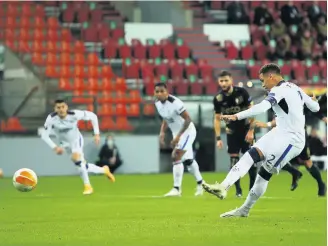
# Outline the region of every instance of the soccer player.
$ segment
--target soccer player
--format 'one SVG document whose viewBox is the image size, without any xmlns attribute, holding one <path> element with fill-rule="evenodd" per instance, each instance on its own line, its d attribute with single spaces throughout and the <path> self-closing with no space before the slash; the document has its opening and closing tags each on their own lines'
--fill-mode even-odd
<svg viewBox="0 0 328 246">
<path fill-rule="evenodd" d="M 225 198 L 230 187 L 239 179 L 244 176 L 253 165 L 258 162 L 262 162 L 262 165 L 256 178 L 255 182 L 244 203 L 241 207 L 220 215 L 223 217 L 247 217 L 250 210 L 261 196 L 265 193 L 270 179 L 274 173 L 278 173 L 289 161 L 299 155 L 305 146 L 305 132 L 304 127 L 305 123 L 304 108 L 304 104 L 313 112 L 319 111 L 319 105 L 315 97 L 311 98 L 300 88 L 294 84 L 284 81 L 279 68 L 276 64 L 267 64 L 260 69 L 259 74 L 260 79 L 263 83 L 263 87 L 269 91 L 268 97 L 260 103 L 242 112 L 232 115 L 222 115 L 221 119 L 227 121 L 233 121 L 242 120 L 263 113 L 272 108 L 276 116 L 276 120 L 277 126 L 271 130 L 261 138 L 255 144 L 248 152 L 244 154 L 240 160 L 230 171 L 222 183 L 210 184 L 203 183 L 203 186 L 206 191 L 222 199 Z"/>
<path fill-rule="evenodd" d="M 154 93 L 156 98 L 155 105 L 158 112 L 162 119 L 163 119 L 160 131 L 160 140 L 161 144 L 164 144 L 165 136 L 165 130 L 169 127 L 172 133 L 173 137 L 171 144 L 174 149 L 172 153 L 173 175 L 174 184 L 172 189 L 166 194 L 163 196 L 181 196 L 181 188 L 184 170 L 184 165 L 186 165 L 189 172 L 195 177 L 197 184 L 195 196 L 199 196 L 203 194 L 202 184 L 203 180 L 201 173 L 200 173 L 198 164 L 194 158 L 192 145 L 196 137 L 196 129 L 182 101 L 176 97 L 169 94 L 165 83 L 157 83 L 155 86 L 155 91 Z"/>
<path fill-rule="evenodd" d="M 77 167 L 84 184 L 84 189 L 83 194 L 88 195 L 93 193 L 93 189 L 90 183 L 88 172 L 98 174 L 105 174 L 113 183 L 115 179 L 107 166 L 99 167 L 91 163 L 87 163 L 84 158 L 83 149 L 83 137 L 80 132 L 77 125 L 79 120 L 91 121 L 92 123 L 94 134 L 94 141 L 98 146 L 100 139 L 99 133 L 98 118 L 94 113 L 89 111 L 73 110 L 69 110 L 68 106 L 64 100 L 55 100 L 54 112 L 48 115 L 44 125 L 45 131 L 42 132 L 41 137 L 54 151 L 56 154 L 60 155 L 65 151 L 71 155 L 71 159 Z M 54 133 L 60 145 L 58 145 L 52 141 L 50 137 L 51 131 Z"/>
<path fill-rule="evenodd" d="M 214 126 L 218 148 L 223 149 L 223 142 L 221 138 L 221 120 L 220 118 L 222 114 L 233 114 L 238 113 L 248 108 L 250 108 L 253 102 L 248 92 L 244 88 L 233 86 L 233 79 L 231 74 L 227 71 L 222 71 L 219 75 L 218 80 L 221 90 L 213 100 L 215 114 L 214 121 Z M 254 128 L 253 126 L 254 118 L 253 118 L 243 120 L 234 122 L 230 122 L 226 124 L 228 152 L 230 156 L 230 168 L 232 168 L 239 160 L 240 151 L 243 154 L 249 150 L 254 140 Z M 248 171 L 250 180 L 249 189 L 251 189 L 255 181 L 257 170 L 256 165 L 253 165 Z M 240 180 L 238 179 L 235 183 L 237 197 L 242 197 L 242 189 L 240 185 Z"/>
<path fill-rule="evenodd" d="M 318 196 L 325 196 L 326 192 L 326 186 L 322 179 L 319 169 L 314 165 L 311 159 L 311 153 L 309 147 L 308 140 L 308 136 L 305 128 L 305 146 L 300 154 L 300 155 L 293 159 L 297 159 L 299 163 L 305 165 L 306 169 L 317 182 L 318 186 Z M 266 123 L 260 122 L 256 122 L 256 126 L 262 128 L 271 128 L 276 127 L 276 122 L 277 121 L 273 120 L 270 122 Z M 295 189 L 292 183 L 291 189 L 292 191 Z"/>
</svg>

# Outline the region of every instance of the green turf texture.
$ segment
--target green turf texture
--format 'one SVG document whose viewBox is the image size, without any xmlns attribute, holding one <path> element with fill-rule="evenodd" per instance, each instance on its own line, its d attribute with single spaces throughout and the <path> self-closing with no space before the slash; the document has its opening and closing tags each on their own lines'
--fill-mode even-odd
<svg viewBox="0 0 328 246">
<path fill-rule="evenodd" d="M 79 177 L 40 177 L 36 190 L 28 193 L 21 193 L 15 190 L 10 179 L 0 179 L 0 246 L 42 246 L 46 245 L 89 246 L 107 245 L 116 246 L 218 246 L 282 246 L 322 246 L 327 245 L 326 240 L 326 198 L 318 198 L 316 183 L 307 172 L 303 170 L 304 175 L 297 190 L 293 192 L 289 191 L 291 179 L 287 173 L 282 173 L 272 179 L 264 198 L 257 203 L 248 218 L 219 218 L 219 214 L 241 205 L 244 199 L 234 198 L 234 187 L 230 190 L 228 198 L 222 201 L 206 193 L 203 197 L 193 197 L 195 185 L 193 177 L 189 174 L 185 174 L 183 186 L 183 196 L 179 198 L 164 198 L 159 196 L 169 191 L 173 182 L 171 174 L 157 175 L 117 175 L 117 183 L 111 183 L 103 176 L 90 177 L 96 193 L 89 196 L 82 196 L 81 181 Z M 220 181 L 224 178 L 225 174 L 205 173 L 204 178 L 207 182 Z M 242 180 L 245 198 L 247 192 L 248 176 Z"/>
</svg>

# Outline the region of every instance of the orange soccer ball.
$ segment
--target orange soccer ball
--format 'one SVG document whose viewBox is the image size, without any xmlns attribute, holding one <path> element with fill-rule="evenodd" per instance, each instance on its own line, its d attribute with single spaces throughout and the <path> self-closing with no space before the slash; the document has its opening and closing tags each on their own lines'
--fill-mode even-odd
<svg viewBox="0 0 328 246">
<path fill-rule="evenodd" d="M 15 172 L 14 176 L 13 177 L 13 184 L 15 188 L 19 191 L 23 192 L 27 192 L 32 190 L 36 187 L 38 180 L 37 176 L 33 170 L 26 168 L 22 168 Z"/>
</svg>

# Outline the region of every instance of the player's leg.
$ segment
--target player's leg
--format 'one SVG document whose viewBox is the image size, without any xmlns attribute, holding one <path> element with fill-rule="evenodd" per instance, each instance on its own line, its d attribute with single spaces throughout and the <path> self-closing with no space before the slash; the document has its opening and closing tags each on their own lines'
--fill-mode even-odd
<svg viewBox="0 0 328 246">
<path fill-rule="evenodd" d="M 115 182 L 115 178 L 113 174 L 111 172 L 108 166 L 106 165 L 105 165 L 102 167 L 100 167 L 92 163 L 86 162 L 85 160 L 87 167 L 88 173 L 99 174 L 103 174 L 107 176 L 112 182 Z"/>
<path fill-rule="evenodd" d="M 221 184 L 217 183 L 213 185 L 209 184 L 203 183 L 203 188 L 208 192 L 216 196 L 221 199 L 225 198 L 227 194 L 227 190 L 239 179 L 245 175 L 254 164 L 260 162 L 265 159 L 265 153 L 261 153 L 263 148 L 270 148 L 272 145 L 272 140 L 275 136 L 275 128 L 262 137 L 250 150 L 245 153 L 234 167 L 230 171 L 224 180 Z"/>
<path fill-rule="evenodd" d="M 311 159 L 304 161 L 304 166 L 305 164 L 307 170 L 316 181 L 317 181 L 318 185 L 318 196 L 325 196 L 326 194 L 326 185 L 322 179 L 321 174 L 317 166 L 313 165 L 313 163 Z"/>
<path fill-rule="evenodd" d="M 240 137 L 240 133 L 236 132 L 229 134 L 228 132 L 227 137 L 228 154 L 230 155 L 230 169 L 232 169 L 238 162 L 240 158 L 239 155 L 239 153 L 241 149 L 243 139 L 241 138 Z M 242 189 L 240 183 L 240 179 L 238 179 L 235 183 L 236 192 L 236 196 L 239 197 L 243 196 L 242 195 Z"/>
<path fill-rule="evenodd" d="M 257 173 L 257 163 L 254 163 L 253 167 L 252 165 L 248 172 L 249 176 L 249 189 L 250 191 L 253 186 L 254 185 Z M 252 144 L 248 143 L 245 139 L 247 133 L 246 131 L 245 136 L 242 140 L 243 142 L 242 146 L 241 151 L 242 154 L 246 153 L 251 147 Z"/>
<path fill-rule="evenodd" d="M 88 174 L 86 162 L 85 162 L 83 157 L 81 151 L 74 149 L 73 151 L 72 149 L 71 159 L 74 163 L 76 166 L 83 181 L 84 185 L 84 190 L 83 194 L 87 195 L 93 193 L 93 189 L 90 183 L 89 177 Z"/>
<path fill-rule="evenodd" d="M 188 142 L 185 147 L 186 151 L 182 157 L 183 163 L 187 168 L 188 172 L 189 172 L 193 175 L 195 179 L 197 184 L 196 189 L 195 196 L 199 196 L 203 194 L 203 190 L 201 185 L 203 181 L 203 179 L 199 169 L 199 166 L 197 162 L 194 158 L 193 146 L 192 146 L 194 141 L 196 137 L 196 130 L 192 131 L 190 131 Z"/>
<path fill-rule="evenodd" d="M 241 207 L 225 213 L 221 214 L 220 217 L 248 217 L 250 209 L 253 207 L 256 202 L 265 192 L 267 188 L 269 181 L 272 176 L 272 174 L 267 171 L 262 167 L 261 167 L 253 186 L 249 192 L 245 202 L 244 203 Z"/>
<path fill-rule="evenodd" d="M 83 150 L 84 142 L 82 135 L 80 135 L 78 139 L 77 139 L 68 145 L 70 146 L 66 148 L 69 149 L 71 153 L 71 160 L 73 161 L 79 172 L 84 184 L 84 190 L 83 195 L 88 195 L 93 193 L 93 189 L 90 183 L 89 177 L 88 175 L 87 164 L 84 160 Z"/>
<path fill-rule="evenodd" d="M 278 173 L 279 171 L 284 165 L 301 152 L 301 150 L 289 144 L 284 146 L 284 142 L 283 144 L 280 139 L 273 144 L 279 143 L 281 145 L 276 145 L 277 147 L 273 147 L 272 150 L 265 149 L 261 150 L 262 154 L 266 157 L 266 160 L 262 166 L 257 176 L 256 180 L 245 201 L 243 205 L 240 207 L 231 211 L 221 214 L 220 217 L 247 217 L 250 210 L 261 196 L 265 193 L 270 179 L 273 173 Z"/>
<path fill-rule="evenodd" d="M 317 181 L 318 187 L 318 195 L 321 196 L 325 196 L 326 192 L 326 186 L 322 179 L 321 174 L 319 170 L 313 163 L 311 159 L 311 155 L 309 147 L 307 141 L 306 144 L 304 148 L 298 158 L 299 162 L 302 164 L 304 164 L 307 170 L 313 178 Z"/>
<path fill-rule="evenodd" d="M 292 178 L 291 191 L 294 191 L 298 186 L 298 182 L 302 177 L 303 174 L 297 169 L 290 164 L 294 161 L 292 159 L 291 162 L 287 163 L 282 169 L 286 171 L 292 175 Z"/>
<path fill-rule="evenodd" d="M 182 156 L 183 156 L 185 152 L 184 150 L 175 148 L 172 153 L 173 176 L 173 188 L 167 193 L 163 196 L 169 197 L 174 196 L 181 196 L 181 188 L 184 170 L 184 166 L 182 162 Z"/>
</svg>

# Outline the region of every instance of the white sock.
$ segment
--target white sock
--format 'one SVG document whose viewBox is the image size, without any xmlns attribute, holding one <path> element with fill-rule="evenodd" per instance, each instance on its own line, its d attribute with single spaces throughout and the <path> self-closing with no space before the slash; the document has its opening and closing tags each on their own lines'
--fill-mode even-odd
<svg viewBox="0 0 328 246">
<path fill-rule="evenodd" d="M 86 184 L 90 185 L 90 182 L 87 169 L 86 167 L 86 163 L 81 161 L 74 164 L 78 165 L 78 170 L 82 179 L 84 184 Z"/>
<path fill-rule="evenodd" d="M 239 179 L 243 177 L 248 171 L 254 163 L 253 159 L 252 158 L 248 152 L 246 152 L 237 163 L 238 164 L 234 165 L 228 174 L 225 179 L 221 184 L 227 190 Z"/>
<path fill-rule="evenodd" d="M 177 163 L 179 164 L 174 164 L 173 167 L 173 172 L 174 186 L 175 188 L 179 188 L 179 190 L 180 190 L 182 183 L 183 176 L 184 170 L 184 165 L 181 163 Z"/>
<path fill-rule="evenodd" d="M 247 197 L 246 201 L 244 203 L 241 207 L 241 208 L 246 210 L 248 211 L 253 207 L 256 202 L 265 192 L 267 188 L 269 181 L 268 181 L 264 179 L 259 175 L 257 175 L 255 182 Z"/>
<path fill-rule="evenodd" d="M 196 160 L 193 160 L 192 164 L 189 166 L 187 166 L 188 171 L 194 176 L 198 185 L 201 185 L 203 179 L 201 174 L 199 170 L 199 166 Z"/>
<path fill-rule="evenodd" d="M 99 174 L 104 174 L 104 168 L 96 166 L 96 165 L 91 163 L 87 163 L 88 168 L 88 172 L 90 173 Z"/>
</svg>

